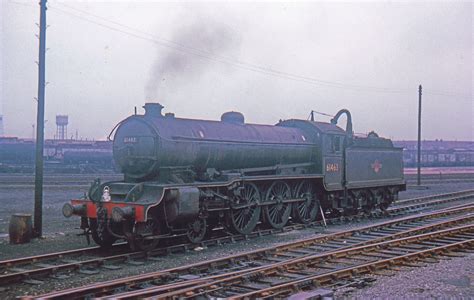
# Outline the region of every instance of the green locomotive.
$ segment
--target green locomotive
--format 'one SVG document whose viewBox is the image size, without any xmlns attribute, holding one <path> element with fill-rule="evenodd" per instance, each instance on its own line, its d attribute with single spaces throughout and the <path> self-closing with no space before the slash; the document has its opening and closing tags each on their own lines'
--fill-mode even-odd
<svg viewBox="0 0 474 300">
<path fill-rule="evenodd" d="M 100 246 L 109 246 L 118 239 L 124 239 L 134 248 L 146 250 L 153 248 L 163 237 L 183 235 L 192 243 L 201 242 L 214 228 L 223 226 L 236 233 L 249 234 L 258 225 L 281 229 L 288 221 L 306 223 L 316 220 L 320 214 L 349 214 L 386 208 L 406 186 L 403 175 L 402 149 L 394 147 L 391 141 L 372 132 L 366 137 L 353 136 L 351 114 L 346 110 L 339 111 L 330 123 L 294 119 L 282 121 L 275 125 L 247 124 L 240 112 L 228 112 L 223 114 L 220 121 L 199 120 L 179 118 L 170 113 L 162 114 L 162 106 L 157 103 L 146 103 L 144 115 L 131 115 L 116 126 L 113 148 L 114 159 L 124 176 L 124 181 L 105 182 L 95 181 L 84 199 L 75 199 L 64 205 L 63 212 L 66 217 L 76 215 L 81 217 L 81 226 Z M 343 130 L 335 124 L 343 113 L 347 118 L 347 128 Z"/>
</svg>

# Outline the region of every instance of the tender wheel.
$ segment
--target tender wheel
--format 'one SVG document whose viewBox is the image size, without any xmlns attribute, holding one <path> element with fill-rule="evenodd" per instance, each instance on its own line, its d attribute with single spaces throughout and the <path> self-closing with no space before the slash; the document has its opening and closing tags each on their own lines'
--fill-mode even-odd
<svg viewBox="0 0 474 300">
<path fill-rule="evenodd" d="M 146 222 L 135 223 L 134 234 L 135 238 L 132 245 L 130 245 L 133 250 L 137 249 L 144 251 L 149 251 L 155 248 L 159 244 L 159 239 L 147 239 L 147 237 L 159 235 L 161 231 L 159 224 L 155 220 L 151 219 Z"/>
<path fill-rule="evenodd" d="M 106 227 L 105 221 L 99 221 L 98 223 L 97 219 L 89 219 L 89 221 L 91 232 L 92 239 L 93 239 L 95 243 L 101 247 L 106 248 L 110 247 L 116 240 L 114 236 L 109 233 Z"/>
<path fill-rule="evenodd" d="M 361 208 L 363 212 L 367 214 L 374 210 L 375 206 L 375 200 L 370 193 L 365 191 L 361 191 L 359 194 L 359 203 L 362 203 Z"/>
<path fill-rule="evenodd" d="M 320 202 L 314 190 L 313 185 L 310 180 L 305 180 L 299 183 L 296 189 L 295 196 L 297 198 L 304 198 L 304 201 L 298 202 L 293 204 L 293 212 L 292 217 L 298 222 L 305 224 L 307 224 L 315 220 L 320 212 Z"/>
<path fill-rule="evenodd" d="M 189 223 L 188 226 L 187 236 L 188 240 L 192 243 L 198 243 L 202 241 L 206 235 L 207 233 L 207 224 L 206 219 L 202 218 L 199 218 L 194 221 Z"/>
<path fill-rule="evenodd" d="M 384 194 L 383 190 L 379 189 L 373 191 L 373 194 L 374 208 L 377 206 L 381 208 L 382 208 L 384 201 Z"/>
<path fill-rule="evenodd" d="M 379 206 L 382 211 L 384 211 L 390 206 L 394 199 L 395 198 L 393 194 L 393 190 L 389 190 L 389 191 L 382 192 L 383 194 L 383 199 Z"/>
<path fill-rule="evenodd" d="M 284 227 L 288 221 L 291 211 L 291 204 L 282 202 L 285 200 L 291 199 L 291 190 L 288 184 L 282 181 L 276 181 L 271 185 L 266 194 L 265 203 L 273 203 L 267 205 L 263 207 L 264 218 L 265 224 L 270 227 L 277 229 Z"/>
<path fill-rule="evenodd" d="M 254 184 L 250 183 L 245 183 L 241 192 L 241 196 L 236 196 L 232 204 L 231 211 L 227 214 L 227 218 L 229 225 L 230 229 L 236 233 L 243 234 L 249 234 L 253 231 L 259 220 L 261 210 L 260 203 L 260 193 L 258 189 Z"/>
<path fill-rule="evenodd" d="M 387 210 L 387 209 L 392 203 L 392 195 L 390 193 L 384 192 L 382 201 L 379 205 L 380 209 L 383 211 Z"/>
</svg>

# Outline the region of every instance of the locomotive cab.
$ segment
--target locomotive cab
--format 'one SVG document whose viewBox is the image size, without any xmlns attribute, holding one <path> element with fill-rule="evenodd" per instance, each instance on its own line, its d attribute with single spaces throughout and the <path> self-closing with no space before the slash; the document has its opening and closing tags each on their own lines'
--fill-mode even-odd
<svg viewBox="0 0 474 300">
<path fill-rule="evenodd" d="M 346 140 L 346 135 L 339 132 L 328 132 L 324 133 L 323 142 L 323 146 L 324 152 L 323 157 L 323 167 L 322 174 L 324 174 L 324 183 L 327 190 L 335 190 L 343 188 L 343 181 L 344 155 Z"/>
</svg>

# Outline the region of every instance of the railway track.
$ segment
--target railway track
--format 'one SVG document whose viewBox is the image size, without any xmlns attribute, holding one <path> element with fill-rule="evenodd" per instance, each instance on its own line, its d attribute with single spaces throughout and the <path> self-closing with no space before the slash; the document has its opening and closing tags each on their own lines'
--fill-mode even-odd
<svg viewBox="0 0 474 300">
<path fill-rule="evenodd" d="M 474 182 L 474 178 L 465 177 L 467 178 L 452 178 L 454 179 L 448 178 L 428 179 L 423 179 L 422 181 L 422 185 L 444 184 L 451 183 L 455 184 L 458 183 L 467 183 Z M 406 180 L 407 185 L 409 186 L 413 186 L 417 185 L 417 180 Z"/>
<path fill-rule="evenodd" d="M 347 285 L 347 281 L 363 275 L 398 266 L 416 266 L 413 262 L 436 262 L 435 256 L 463 256 L 466 251 L 471 252 L 474 248 L 474 223 L 470 224 L 423 234 L 368 245 L 352 247 L 335 251 L 298 258 L 293 258 L 261 268 L 251 269 L 246 272 L 239 271 L 222 274 L 217 278 L 200 278 L 201 284 L 197 284 L 187 287 L 177 284 L 167 286 L 166 289 L 160 288 L 148 288 L 141 291 L 132 291 L 114 295 L 114 299 L 121 299 L 135 297 L 186 298 L 204 297 L 233 299 L 278 298 L 307 291 L 314 292 L 316 288 L 328 286 L 333 288 L 340 284 Z"/>
<path fill-rule="evenodd" d="M 317 253 L 321 255 L 344 249 L 348 249 L 369 244 L 379 243 L 386 240 L 421 234 L 455 226 L 474 223 L 474 205 L 458 208 L 388 221 L 378 224 L 341 232 L 323 235 L 278 246 L 249 252 L 186 266 L 110 281 L 48 294 L 39 296 L 43 298 L 67 298 L 100 297 L 106 296 L 119 297 L 118 292 L 146 293 L 137 297 L 151 295 L 201 284 L 210 280 L 216 280 L 239 274 L 239 272 L 246 273 L 299 258 L 310 257 Z"/>
<path fill-rule="evenodd" d="M 444 200 L 447 202 L 451 201 L 452 196 L 453 197 L 462 197 L 462 199 L 465 199 L 473 196 L 474 194 L 474 189 L 467 189 L 469 190 L 465 190 L 449 193 L 437 194 L 433 195 L 414 198 L 397 200 L 392 204 L 392 207 L 402 205 L 426 202 L 432 200 Z"/>
<path fill-rule="evenodd" d="M 474 198 L 474 190 L 466 190 L 452 193 L 440 194 L 424 197 L 413 198 L 400 200 L 395 201 L 386 211 L 381 212 L 392 216 L 407 214 L 408 213 L 417 212 L 425 208 L 434 207 L 448 203 L 458 201 Z M 382 213 L 379 211 L 377 211 L 372 213 L 376 215 Z"/>
<path fill-rule="evenodd" d="M 159 260 L 162 256 L 173 253 L 182 253 L 200 247 L 206 248 L 268 235 L 321 225 L 319 221 L 311 224 L 293 224 L 279 230 L 271 229 L 259 230 L 249 235 L 226 235 L 201 242 L 199 245 L 186 243 L 156 249 L 149 252 L 130 252 L 125 244 L 118 244 L 106 253 L 98 247 L 92 247 L 23 258 L 8 260 L 0 262 L 0 286 L 22 282 L 33 284 L 40 284 L 47 276 L 58 279 L 65 279 L 71 276 L 76 272 L 87 275 L 93 275 L 105 270 L 115 270 L 128 265 L 138 265 L 143 264 L 147 261 Z M 453 201 L 474 197 L 474 190 L 468 190 L 454 193 L 436 195 L 398 201 L 395 207 L 389 208 L 386 212 L 373 215 L 374 216 L 388 215 L 395 216 L 409 212 L 414 212 L 429 206 L 434 206 Z M 450 214 L 463 213 L 463 210 L 454 209 L 438 214 L 420 216 L 420 218 L 428 219 Z M 346 217 L 326 220 L 330 224 L 342 222 Z M 378 224 L 372 230 L 378 230 Z M 350 221 L 355 217 L 349 217 Z M 398 222 L 404 222 L 404 218 Z"/>
</svg>

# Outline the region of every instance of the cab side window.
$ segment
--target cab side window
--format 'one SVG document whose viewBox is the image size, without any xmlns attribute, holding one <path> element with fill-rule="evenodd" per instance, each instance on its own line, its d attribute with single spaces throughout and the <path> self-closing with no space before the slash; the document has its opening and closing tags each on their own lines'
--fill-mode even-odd
<svg viewBox="0 0 474 300">
<path fill-rule="evenodd" d="M 326 137 L 326 145 L 327 153 L 336 153 L 338 154 L 342 152 L 343 144 L 343 138 L 342 136 L 334 135 L 329 135 L 327 136 Z"/>
<path fill-rule="evenodd" d="M 332 153 L 334 152 L 333 147 L 333 136 L 327 135 L 326 134 L 324 141 L 325 139 L 325 145 L 326 153 Z"/>
<path fill-rule="evenodd" d="M 341 146 L 341 138 L 338 136 L 333 136 L 332 139 L 333 144 L 333 148 L 334 152 L 340 152 L 342 147 Z"/>
</svg>

